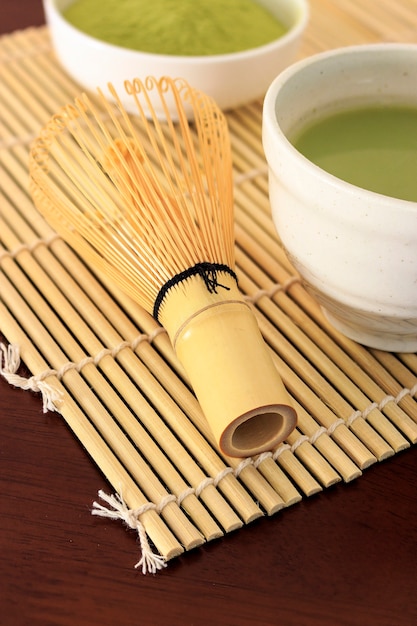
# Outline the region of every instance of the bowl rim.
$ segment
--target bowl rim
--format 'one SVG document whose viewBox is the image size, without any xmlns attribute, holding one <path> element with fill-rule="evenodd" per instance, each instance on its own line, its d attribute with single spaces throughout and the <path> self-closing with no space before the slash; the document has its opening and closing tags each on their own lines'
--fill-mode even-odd
<svg viewBox="0 0 417 626">
<path fill-rule="evenodd" d="M 281 72 L 272 82 L 268 88 L 264 98 L 262 116 L 262 127 L 263 145 L 266 157 L 271 150 L 272 136 L 279 137 L 281 146 L 292 159 L 297 159 L 304 170 L 312 172 L 320 180 L 337 188 L 346 193 L 357 194 L 359 190 L 362 197 L 372 199 L 378 198 L 380 204 L 392 205 L 394 201 L 397 207 L 399 202 L 403 210 L 412 213 L 417 213 L 417 201 L 407 200 L 390 196 L 363 188 L 348 182 L 328 172 L 308 159 L 290 142 L 277 120 L 276 113 L 276 99 L 281 88 L 293 77 L 306 68 L 320 63 L 329 59 L 369 52 L 375 56 L 382 51 L 391 50 L 395 52 L 403 52 L 412 51 L 417 56 L 417 44 L 411 42 L 407 43 L 399 42 L 377 42 L 343 46 L 311 55 L 292 64 Z M 268 161 L 268 168 L 273 172 L 273 167 Z"/>
<path fill-rule="evenodd" d="M 48 10 L 52 12 L 56 20 L 69 31 L 91 45 L 100 46 L 110 51 L 131 55 L 136 57 L 140 56 L 146 58 L 170 60 L 171 63 L 180 62 L 187 65 L 201 64 L 224 63 L 228 61 L 236 61 L 263 55 L 269 52 L 283 47 L 288 43 L 299 38 L 305 29 L 309 20 L 310 14 L 310 9 L 309 0 L 292 0 L 298 4 L 299 10 L 299 15 L 292 27 L 288 29 L 284 35 L 265 44 L 256 47 L 229 53 L 224 53 L 208 55 L 171 55 L 138 50 L 131 48 L 119 46 L 94 37 L 72 25 L 63 15 L 56 5 L 56 0 L 42 0 L 46 15 Z"/>
</svg>

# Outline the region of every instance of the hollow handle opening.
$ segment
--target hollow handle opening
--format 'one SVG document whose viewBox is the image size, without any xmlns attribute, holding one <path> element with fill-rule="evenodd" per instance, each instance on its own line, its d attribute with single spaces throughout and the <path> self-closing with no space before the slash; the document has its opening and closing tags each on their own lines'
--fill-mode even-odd
<svg viewBox="0 0 417 626">
<path fill-rule="evenodd" d="M 199 310 L 191 304 L 193 293 L 184 294 L 188 308 L 198 310 L 179 324 L 182 294 L 177 293 L 171 302 L 173 325 L 166 319 L 167 327 L 177 355 L 185 370 L 214 436 L 217 446 L 227 455 L 237 457 L 251 456 L 273 448 L 286 438 L 296 425 L 296 413 L 259 329 L 254 313 L 237 291 L 237 298 L 230 292 L 230 301 L 215 297 Z"/>
</svg>

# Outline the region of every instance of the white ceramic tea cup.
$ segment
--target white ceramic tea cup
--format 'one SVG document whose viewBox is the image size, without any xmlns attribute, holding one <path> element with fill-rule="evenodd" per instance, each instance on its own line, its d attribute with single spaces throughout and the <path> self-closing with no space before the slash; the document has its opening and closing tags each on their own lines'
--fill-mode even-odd
<svg viewBox="0 0 417 626">
<path fill-rule="evenodd" d="M 417 350 L 417 202 L 398 199 L 360 188 L 331 175 L 304 157 L 287 138 L 318 112 L 383 103 L 417 107 L 417 45 L 384 43 L 347 47 L 318 54 L 297 63 L 286 69 L 272 82 L 265 97 L 263 113 L 263 145 L 269 168 L 269 190 L 273 219 L 279 235 L 291 261 L 304 280 L 306 287 L 319 302 L 332 325 L 350 338 L 368 346 L 390 351 L 413 352 Z"/>
</svg>

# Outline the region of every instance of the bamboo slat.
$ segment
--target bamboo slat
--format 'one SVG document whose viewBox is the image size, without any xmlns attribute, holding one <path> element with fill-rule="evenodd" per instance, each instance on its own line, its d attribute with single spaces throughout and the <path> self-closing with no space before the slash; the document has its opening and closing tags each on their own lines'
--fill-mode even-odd
<svg viewBox="0 0 417 626">
<path fill-rule="evenodd" d="M 58 410 L 119 497 L 100 495 L 109 508 L 96 503 L 93 512 L 119 518 L 138 531 L 143 552 L 142 569 L 154 571 L 170 559 L 250 523 L 262 515 L 272 515 L 339 482 L 355 480 L 369 467 L 417 443 L 417 354 L 393 354 L 365 348 L 335 332 L 306 291 L 283 251 L 270 216 L 267 174 L 261 139 L 262 102 L 255 102 L 227 114 L 234 156 L 236 257 L 240 288 L 253 308 L 276 365 L 292 397 L 299 418 L 296 430 L 277 448 L 251 459 L 231 459 L 217 452 L 212 435 L 164 330 L 144 311 L 104 277 L 94 273 L 53 232 L 35 210 L 28 189 L 28 146 L 53 112 L 79 94 L 79 87 L 66 75 L 53 54 L 47 28 L 34 28 L 0 37 L 0 331 L 10 344 L 16 344 L 33 377 L 26 381 L 12 367 L 12 349 L 2 351 L 2 374 L 13 384 L 41 391 L 46 406 Z M 311 19 L 300 50 L 300 57 L 341 45 L 380 41 L 416 41 L 417 0 L 365 0 L 359 4 L 344 0 L 311 0 Z M 60 398 L 50 399 L 54 389 Z"/>
</svg>

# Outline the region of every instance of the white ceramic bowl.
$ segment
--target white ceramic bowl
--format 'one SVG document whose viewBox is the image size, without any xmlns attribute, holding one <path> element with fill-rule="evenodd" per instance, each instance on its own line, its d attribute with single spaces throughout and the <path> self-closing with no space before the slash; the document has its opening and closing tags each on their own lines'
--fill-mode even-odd
<svg viewBox="0 0 417 626">
<path fill-rule="evenodd" d="M 393 198 L 359 188 L 331 175 L 312 163 L 293 147 L 287 137 L 300 121 L 312 117 L 312 112 L 329 107 L 388 102 L 417 106 L 417 46 L 412 44 L 370 44 L 339 49 L 319 54 L 297 63 L 282 72 L 269 87 L 264 101 L 263 122 L 263 144 L 269 167 L 269 190 L 274 223 L 291 261 L 304 279 L 307 287 L 320 303 L 332 324 L 347 336 L 366 345 L 390 351 L 417 351 L 417 203 Z"/>
<path fill-rule="evenodd" d="M 289 29 L 284 36 L 264 46 L 236 53 L 207 56 L 170 56 L 136 51 L 108 44 L 103 41 L 95 39 L 75 28 L 62 16 L 62 12 L 74 0 L 43 0 L 45 14 L 57 55 L 62 64 L 71 76 L 85 88 L 89 90 L 105 87 L 110 81 L 122 98 L 124 81 L 139 78 L 169 76 L 173 78 L 183 78 L 193 87 L 213 97 L 220 108 L 227 109 L 237 107 L 264 95 L 267 88 L 277 74 L 295 60 L 299 42 L 308 20 L 308 0 L 263 0 L 263 4 Z M 127 110 L 134 112 L 132 98 L 128 97 L 122 101 Z"/>
</svg>

